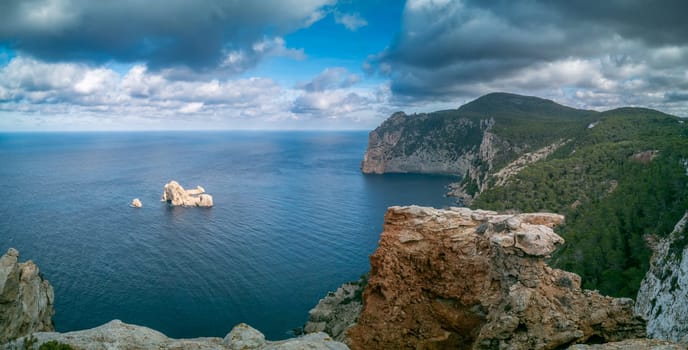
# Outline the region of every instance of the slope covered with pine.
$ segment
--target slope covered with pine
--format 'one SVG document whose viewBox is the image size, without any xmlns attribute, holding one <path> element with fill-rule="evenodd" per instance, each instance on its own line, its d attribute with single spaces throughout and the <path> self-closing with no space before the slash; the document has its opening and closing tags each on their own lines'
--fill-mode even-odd
<svg viewBox="0 0 688 350">
<path fill-rule="evenodd" d="M 552 259 L 555 266 L 581 274 L 584 288 L 597 289 L 608 295 L 634 297 L 648 267 L 651 253 L 647 243 L 653 235 L 662 236 L 669 233 L 688 207 L 688 128 L 680 118 L 649 109 L 623 108 L 602 112 L 573 109 L 539 98 L 500 93 L 486 95 L 455 110 L 413 115 L 396 113 L 372 133 L 362 167 L 365 172 L 452 173 L 463 177 L 461 183 L 454 185 L 452 191 L 469 207 L 505 211 L 546 211 L 565 214 L 567 223 L 557 230 L 567 242 Z"/>
</svg>

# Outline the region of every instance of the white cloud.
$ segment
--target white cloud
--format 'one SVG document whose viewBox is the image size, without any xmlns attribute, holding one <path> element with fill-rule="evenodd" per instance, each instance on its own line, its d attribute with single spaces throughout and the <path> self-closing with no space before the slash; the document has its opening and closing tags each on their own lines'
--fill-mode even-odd
<svg viewBox="0 0 688 350">
<path fill-rule="evenodd" d="M 337 12 L 334 13 L 335 22 L 344 25 L 348 30 L 352 31 L 356 31 L 360 28 L 368 25 L 368 22 L 358 13 L 350 13 L 352 14 Z"/>
<path fill-rule="evenodd" d="M 333 68 L 328 68 L 315 77 L 309 82 L 297 84 L 297 88 L 298 88 L 310 91 L 321 91 L 342 88 L 347 88 L 359 82 L 361 79 L 360 75 L 350 73 L 346 68 L 340 67 L 335 67 Z"/>
<path fill-rule="evenodd" d="M 374 128 L 388 113 L 385 108 L 388 96 L 379 88 L 353 88 L 359 77 L 342 68 L 336 67 L 325 70 L 311 81 L 312 89 L 286 88 L 268 78 L 251 77 L 247 78 L 190 80 L 170 78 L 181 75 L 173 70 L 152 71 L 144 64 L 134 65 L 121 74 L 111 69 L 72 63 L 49 63 L 19 56 L 0 69 L 0 129 L 104 129 L 267 128 L 364 128 Z"/>
</svg>

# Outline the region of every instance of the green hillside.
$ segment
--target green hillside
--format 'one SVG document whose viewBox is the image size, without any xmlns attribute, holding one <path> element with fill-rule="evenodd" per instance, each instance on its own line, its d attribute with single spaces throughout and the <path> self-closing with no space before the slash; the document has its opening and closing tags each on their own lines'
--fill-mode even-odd
<svg viewBox="0 0 688 350">
<path fill-rule="evenodd" d="M 567 242 L 552 259 L 554 266 L 581 274 L 585 288 L 598 289 L 607 295 L 635 297 L 640 282 L 649 266 L 650 251 L 644 237 L 650 234 L 664 235 L 669 233 L 688 207 L 688 177 L 686 171 L 688 156 L 688 129 L 680 119 L 654 110 L 635 108 L 622 108 L 584 117 L 597 124 L 592 127 L 566 128 L 564 137 L 573 139 L 545 160 L 528 166 L 503 186 L 490 188 L 479 196 L 471 206 L 476 208 L 525 211 L 551 211 L 566 215 L 566 224 L 557 231 Z"/>
</svg>

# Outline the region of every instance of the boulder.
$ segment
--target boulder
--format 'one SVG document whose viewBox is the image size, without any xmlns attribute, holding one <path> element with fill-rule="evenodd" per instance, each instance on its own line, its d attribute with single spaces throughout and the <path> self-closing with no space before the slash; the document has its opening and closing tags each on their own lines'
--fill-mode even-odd
<svg viewBox="0 0 688 350">
<path fill-rule="evenodd" d="M 173 206 L 186 206 L 209 207 L 213 207 L 213 199 L 211 195 L 205 193 L 205 190 L 199 185 L 196 189 L 186 190 L 176 181 L 171 181 L 165 185 L 161 200 Z"/>
<path fill-rule="evenodd" d="M 50 331 L 54 329 L 52 318 L 54 311 L 53 305 L 54 295 L 53 289 L 49 282 L 42 277 L 37 266 L 30 260 L 23 263 L 18 263 L 19 253 L 16 249 L 10 248 L 0 259 L 0 344 L 12 339 L 38 331 Z"/>
<path fill-rule="evenodd" d="M 134 198 L 131 203 L 130 206 L 134 208 L 140 208 L 142 207 L 142 203 L 139 198 Z"/>
<path fill-rule="evenodd" d="M 444 210 L 414 206 L 389 208 L 385 216 L 384 229 L 377 249 L 371 257 L 371 270 L 369 280 L 363 294 L 363 308 L 357 324 L 347 331 L 345 340 L 352 349 L 555 349 L 581 343 L 609 342 L 645 336 L 645 321 L 633 314 L 633 300 L 602 296 L 598 292 L 581 289 L 581 279 L 576 274 L 548 267 L 544 259 L 565 241 L 551 229 L 565 220 L 561 215 L 542 213 L 507 215 L 489 211 L 452 208 Z"/>
</svg>

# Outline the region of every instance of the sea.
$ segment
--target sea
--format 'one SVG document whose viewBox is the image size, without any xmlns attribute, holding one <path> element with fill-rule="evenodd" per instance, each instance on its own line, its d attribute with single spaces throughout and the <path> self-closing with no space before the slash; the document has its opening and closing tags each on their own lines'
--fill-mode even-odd
<svg viewBox="0 0 688 350">
<path fill-rule="evenodd" d="M 55 329 L 62 332 L 95 327 L 113 319 L 153 328 L 173 338 L 225 336 L 235 324 L 246 322 L 273 340 L 287 338 L 307 320 L 308 312 L 322 297 L 345 282 L 355 280 L 369 270 L 369 256 L 375 250 L 382 229 L 384 214 L 389 206 L 414 204 L 439 207 L 453 206 L 453 199 L 444 197 L 446 186 L 457 178 L 410 174 L 363 175 L 359 169 L 369 135 L 363 131 L 329 132 L 226 131 L 218 132 L 0 133 L 0 255 L 12 246 L 20 251 L 20 261 L 33 260 L 55 289 Z M 173 179 L 188 189 L 201 185 L 214 199 L 214 208 L 171 207 L 160 200 L 164 184 Z M 128 206 L 133 198 L 140 198 L 144 206 L 138 209 Z"/>
</svg>

